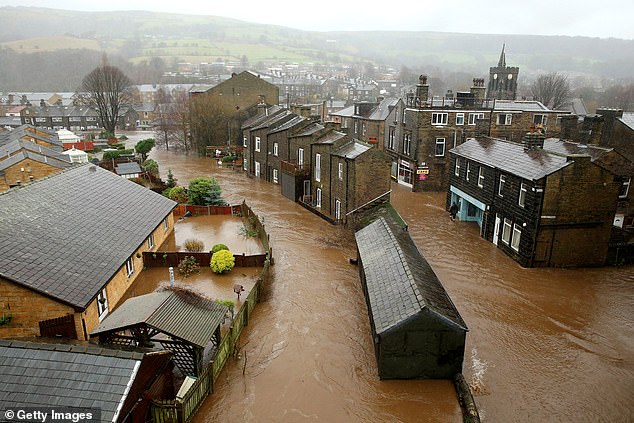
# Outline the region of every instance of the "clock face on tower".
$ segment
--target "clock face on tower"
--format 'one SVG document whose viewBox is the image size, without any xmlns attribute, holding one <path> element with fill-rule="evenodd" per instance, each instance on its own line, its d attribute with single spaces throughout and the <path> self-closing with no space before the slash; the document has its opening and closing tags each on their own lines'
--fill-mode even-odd
<svg viewBox="0 0 634 423">
<path fill-rule="evenodd" d="M 493 75 L 493 78 L 495 79 L 499 78 L 498 77 L 497 73 Z"/>
<path fill-rule="evenodd" d="M 513 75 L 511 74 L 510 75 L 509 73 L 508 78 L 510 81 L 513 77 Z"/>
</svg>

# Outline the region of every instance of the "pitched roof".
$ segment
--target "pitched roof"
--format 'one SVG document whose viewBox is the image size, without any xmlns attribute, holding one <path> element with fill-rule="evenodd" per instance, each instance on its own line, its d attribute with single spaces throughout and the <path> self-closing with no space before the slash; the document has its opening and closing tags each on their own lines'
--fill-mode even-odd
<svg viewBox="0 0 634 423">
<path fill-rule="evenodd" d="M 186 291 L 161 291 L 130 298 L 109 315 L 91 333 L 91 337 L 108 332 L 117 332 L 141 324 L 145 324 L 160 331 L 165 334 L 184 340 L 198 346 L 203 347 L 207 344 L 220 324 L 224 321 L 224 317 L 227 311 L 227 307 L 208 299 Z"/>
<path fill-rule="evenodd" d="M 354 234 L 365 274 L 368 299 L 376 332 L 382 333 L 427 309 L 444 322 L 448 322 L 460 330 L 466 331 L 467 327 L 447 293 L 431 267 L 417 248 L 408 232 L 396 227 L 391 227 L 382 217 Z"/>
<path fill-rule="evenodd" d="M 243 129 L 249 129 L 256 126 L 265 121 L 271 116 L 275 115 L 284 111 L 284 109 L 276 105 L 271 106 L 267 106 L 265 110 L 249 118 L 244 121 L 241 127 Z"/>
<path fill-rule="evenodd" d="M 325 128 L 326 127 L 321 124 L 317 123 L 313 123 L 309 125 L 308 125 L 299 132 L 291 135 L 293 137 L 298 137 L 311 136 L 320 131 L 324 130 Z"/>
<path fill-rule="evenodd" d="M 59 169 L 66 169 L 74 165 L 68 161 L 68 158 L 64 158 L 50 157 L 27 150 L 21 150 L 4 160 L 0 161 L 0 173 L 12 166 L 26 159 L 30 159 Z"/>
<path fill-rule="evenodd" d="M 299 125 L 303 124 L 307 119 L 301 116 L 295 116 L 295 117 L 273 129 L 268 133 L 274 133 L 284 131 Z"/>
<path fill-rule="evenodd" d="M 56 134 L 37 128 L 38 133 L 29 130 L 30 125 L 23 125 L 10 131 L 0 132 L 0 145 L 8 143 L 15 140 L 27 138 L 26 140 L 35 142 L 35 140 L 41 140 L 62 148 L 62 143 Z M 43 132 L 49 135 L 42 134 L 38 132 Z"/>
<path fill-rule="evenodd" d="M 372 148 L 373 146 L 362 143 L 358 140 L 354 140 L 344 145 L 332 153 L 335 156 L 337 156 L 354 159 Z"/>
<path fill-rule="evenodd" d="M 630 112 L 624 112 L 622 116 L 623 117 L 618 118 L 619 122 L 620 121 L 627 126 L 632 130 L 634 130 L 634 113 Z"/>
<path fill-rule="evenodd" d="M 143 357 L 142 353 L 122 351 L 97 347 L 20 341 L 0 339 L 0 409 L 14 409 L 20 407 L 51 407 L 62 408 L 67 407 L 100 409 L 101 421 L 108 422 L 113 421 L 118 409 L 122 406 L 128 394 L 129 386 L 134 380 Z"/>
<path fill-rule="evenodd" d="M 37 181 L 0 193 L 0 258 L 0 276 L 71 305 L 79 309 L 84 309 L 149 235 L 175 207 L 176 203 L 148 189 L 91 164 L 78 166 Z"/>
<path fill-rule="evenodd" d="M 137 174 L 142 172 L 142 170 L 140 166 L 137 162 L 130 162 L 128 163 L 120 163 L 115 166 L 115 171 L 118 175 L 122 175 Z"/>
<path fill-rule="evenodd" d="M 338 131 L 332 130 L 330 131 L 329 131 L 318 139 L 315 143 L 324 144 L 334 144 L 335 142 L 347 137 L 347 134 Z"/>
<path fill-rule="evenodd" d="M 29 141 L 25 141 L 21 139 L 16 139 L 0 146 L 0 161 L 10 157 L 20 151 L 27 150 L 25 151 L 35 153 L 41 156 L 45 156 L 49 158 L 53 158 L 62 161 L 68 161 L 68 157 L 56 150 Z"/>
<path fill-rule="evenodd" d="M 523 145 L 503 140 L 482 137 L 477 139 L 471 138 L 464 143 L 454 148 L 450 152 L 491 167 L 500 169 L 528 180 L 537 180 L 563 168 L 569 164 L 566 157 L 558 154 L 552 153 L 542 149 L 524 150 Z"/>
</svg>

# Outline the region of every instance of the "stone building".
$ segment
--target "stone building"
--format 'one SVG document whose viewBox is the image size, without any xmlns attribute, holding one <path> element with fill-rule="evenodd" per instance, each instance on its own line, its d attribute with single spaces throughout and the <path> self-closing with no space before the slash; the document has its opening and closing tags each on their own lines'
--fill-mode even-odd
<svg viewBox="0 0 634 423">
<path fill-rule="evenodd" d="M 447 209 L 454 203 L 459 207 L 458 218 L 463 221 L 473 221 L 479 225 L 481 235 L 496 245 L 524 267 L 549 267 L 600 266 L 605 264 L 619 197 L 624 181 L 588 154 L 580 154 L 583 149 L 552 145 L 553 152 L 545 148 L 544 135 L 540 133 L 527 133 L 522 144 L 486 137 L 470 139 L 450 151 L 451 167 L 446 205 Z"/>
<path fill-rule="evenodd" d="M 503 45 L 500 57 L 497 66 L 489 68 L 489 80 L 487 90 L 487 97 L 492 99 L 501 100 L 515 100 L 517 92 L 517 83 L 519 71 L 519 67 L 510 67 L 506 65 L 505 49 L 505 45 Z"/>
</svg>

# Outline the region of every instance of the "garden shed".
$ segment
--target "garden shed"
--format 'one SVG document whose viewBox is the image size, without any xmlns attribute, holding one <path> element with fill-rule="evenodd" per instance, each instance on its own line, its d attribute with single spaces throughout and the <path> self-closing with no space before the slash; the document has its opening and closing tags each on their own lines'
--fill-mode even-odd
<svg viewBox="0 0 634 423">
<path fill-rule="evenodd" d="M 368 309 L 374 343 L 379 375 L 380 379 L 453 379 L 456 374 L 462 372 L 467 327 L 447 293 L 431 267 L 422 255 L 406 230 L 394 224 L 390 224 L 382 217 L 355 233 L 358 252 L 359 271 Z"/>
</svg>

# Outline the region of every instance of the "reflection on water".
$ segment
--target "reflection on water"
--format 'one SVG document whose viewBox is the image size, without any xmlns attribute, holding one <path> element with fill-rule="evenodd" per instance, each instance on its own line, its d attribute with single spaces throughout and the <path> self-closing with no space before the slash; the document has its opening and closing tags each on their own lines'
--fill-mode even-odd
<svg viewBox="0 0 634 423">
<path fill-rule="evenodd" d="M 499 422 L 573 421 L 578 422 L 634 422 L 634 267 L 595 269 L 523 269 L 479 235 L 477 225 L 451 221 L 444 209 L 444 193 L 413 193 L 395 184 L 392 196 L 392 202 L 409 225 L 410 233 L 448 291 L 469 328 L 463 373 L 476 392 L 476 401 L 484 421 Z M 224 199 L 233 204 L 246 200 L 263 219 L 271 238 L 275 259 L 274 280 L 252 317 L 240 341 L 240 359 L 230 363 L 196 418 L 196 422 L 227 421 L 278 422 L 315 421 L 336 422 L 462 422 L 452 384 L 447 381 L 378 381 L 368 318 L 356 268 L 347 260 L 356 255 L 352 234 L 330 225 L 280 195 L 279 186 L 245 177 L 241 172 L 220 168 L 210 159 L 153 151 L 151 157 L 159 162 L 164 177 L 170 167 L 181 185 L 198 176 L 215 176 L 222 185 Z"/>
</svg>

